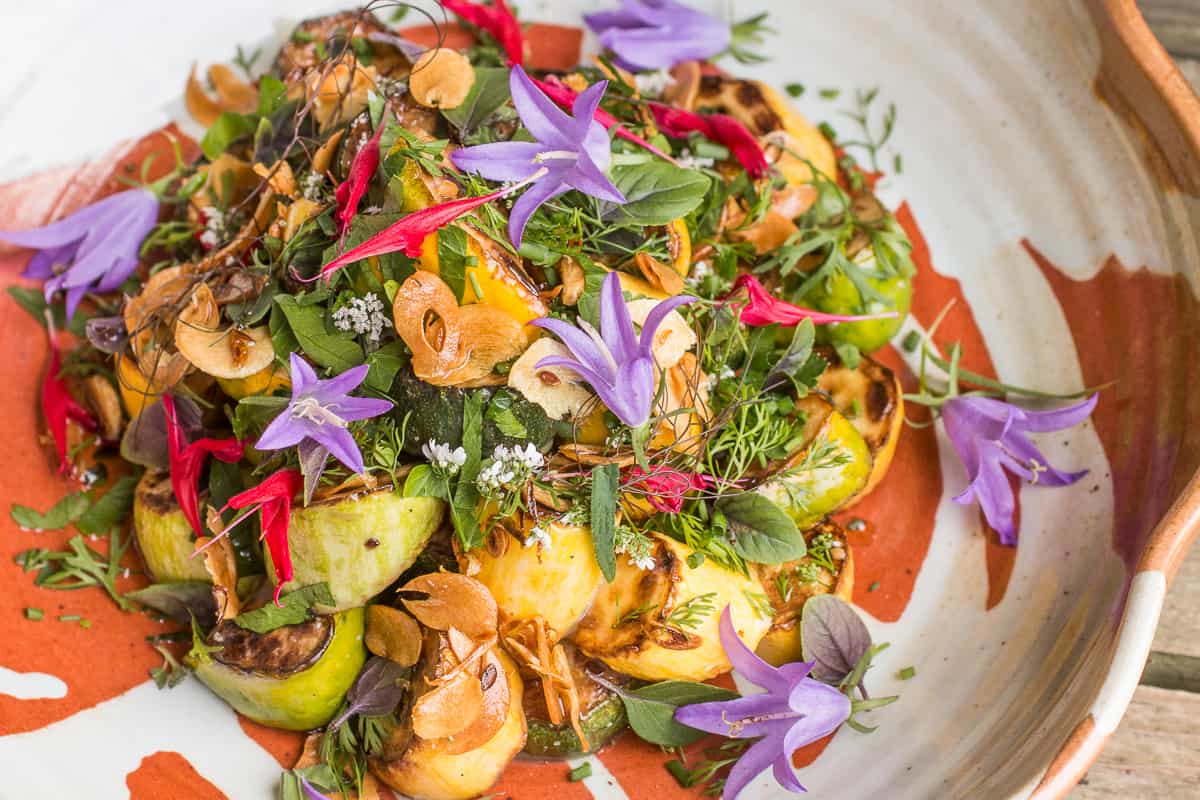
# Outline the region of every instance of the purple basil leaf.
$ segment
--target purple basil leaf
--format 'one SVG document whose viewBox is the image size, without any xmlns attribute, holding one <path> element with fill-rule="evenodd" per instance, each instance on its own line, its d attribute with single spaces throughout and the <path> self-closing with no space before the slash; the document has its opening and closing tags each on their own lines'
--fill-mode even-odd
<svg viewBox="0 0 1200 800">
<path fill-rule="evenodd" d="M 386 658 L 373 656 L 366 663 L 346 696 L 346 708 L 341 715 L 328 726 L 328 730 L 335 730 L 353 715 L 369 716 L 379 716 L 391 713 L 400 701 L 408 685 L 407 677 L 410 670 Z"/>
<path fill-rule="evenodd" d="M 812 677 L 827 684 L 836 685 L 841 683 L 855 668 L 872 644 L 870 633 L 858 615 L 848 603 L 833 595 L 817 595 L 805 602 L 801 619 L 801 639 L 804 660 L 813 662 Z"/>
<path fill-rule="evenodd" d="M 211 583 L 199 581 L 185 581 L 151 584 L 143 588 L 125 594 L 125 596 L 164 615 L 175 622 L 186 623 L 193 618 L 203 627 L 211 627 L 216 621 L 216 606 Z"/>
<path fill-rule="evenodd" d="M 152 405 L 146 408 L 127 428 L 121 442 L 120 451 L 122 458 L 133 463 L 163 471 L 169 468 L 166 417 L 161 401 L 157 401 Z M 193 438 L 202 430 L 200 409 L 194 402 L 184 397 L 176 397 L 176 412 L 180 425 L 189 438 Z"/>
<path fill-rule="evenodd" d="M 85 330 L 87 338 L 94 347 L 103 352 L 110 354 L 115 354 L 124 350 L 129 338 L 124 320 L 120 315 L 111 317 L 100 317 L 89 319 L 86 323 Z"/>
</svg>

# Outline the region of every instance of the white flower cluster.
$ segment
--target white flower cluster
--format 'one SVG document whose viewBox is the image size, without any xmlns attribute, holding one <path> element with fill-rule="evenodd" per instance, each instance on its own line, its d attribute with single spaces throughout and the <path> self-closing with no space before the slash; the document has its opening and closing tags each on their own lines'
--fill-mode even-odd
<svg viewBox="0 0 1200 800">
<path fill-rule="evenodd" d="M 301 182 L 301 190 L 303 198 L 315 202 L 322 201 L 325 179 L 325 175 L 314 171 L 305 175 Z"/>
<path fill-rule="evenodd" d="M 347 304 L 333 312 L 332 318 L 335 328 L 344 331 L 352 331 L 357 334 L 366 335 L 370 342 L 378 342 L 383 331 L 389 323 L 384 313 L 384 306 L 377 294 L 369 293 L 361 297 L 352 298 Z"/>
<path fill-rule="evenodd" d="M 467 455 L 463 447 L 457 447 L 453 449 L 446 443 L 440 443 L 432 439 L 422 446 L 422 453 L 434 468 L 450 475 L 456 474 L 465 462 Z"/>
<path fill-rule="evenodd" d="M 675 79 L 667 69 L 660 69 L 656 71 L 639 73 L 634 76 L 636 88 L 641 96 L 649 98 L 660 98 L 667 88 L 675 83 Z"/>
<path fill-rule="evenodd" d="M 216 248 L 226 237 L 227 229 L 226 214 L 216 207 L 208 206 L 201 209 L 201 214 L 204 220 L 205 228 L 199 238 L 202 245 L 209 250 Z"/>
<path fill-rule="evenodd" d="M 549 531 L 545 526 L 540 524 L 535 526 L 529 531 L 529 535 L 524 539 L 523 544 L 527 548 L 535 545 L 539 545 L 544 549 L 550 549 L 551 545 L 551 539 Z"/>
<path fill-rule="evenodd" d="M 710 157 L 693 156 L 689 150 L 684 149 L 676 159 L 677 163 L 682 167 L 691 169 L 710 168 L 715 164 L 715 159 Z"/>
<path fill-rule="evenodd" d="M 631 555 L 628 560 L 631 565 L 642 571 L 654 571 L 656 564 L 654 557 L 648 553 L 636 558 Z"/>
<path fill-rule="evenodd" d="M 476 480 L 479 489 L 486 494 L 494 492 L 505 486 L 523 482 L 534 472 L 543 466 L 544 458 L 531 441 L 523 448 L 516 446 L 510 448 L 501 444 L 495 448 L 490 463 L 481 470 Z"/>
</svg>

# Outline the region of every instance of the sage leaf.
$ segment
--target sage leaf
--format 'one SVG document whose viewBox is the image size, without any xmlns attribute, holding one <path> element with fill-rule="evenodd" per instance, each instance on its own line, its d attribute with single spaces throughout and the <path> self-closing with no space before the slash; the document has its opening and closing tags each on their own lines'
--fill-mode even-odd
<svg viewBox="0 0 1200 800">
<path fill-rule="evenodd" d="M 467 456 L 459 472 L 450 509 L 452 523 L 464 549 L 470 550 L 482 544 L 483 538 L 478 519 L 479 492 L 475 482 L 481 466 L 484 410 L 482 394 L 470 393 L 464 398 L 463 413 L 463 447 Z"/>
<path fill-rule="evenodd" d="M 280 606 L 269 604 L 257 609 L 240 614 L 232 620 L 240 627 L 258 634 L 266 633 L 281 627 L 303 623 L 309 619 L 312 607 L 316 605 L 333 606 L 335 602 L 328 585 L 324 582 L 299 588 L 280 597 Z"/>
<path fill-rule="evenodd" d="M 639 737 L 648 742 L 669 747 L 684 746 L 695 742 L 704 737 L 705 733 L 677 722 L 674 717 L 675 711 L 682 706 L 708 702 L 727 701 L 740 697 L 737 693 L 718 687 L 696 682 L 669 680 L 630 691 L 620 692 L 631 728 Z"/>
<path fill-rule="evenodd" d="M 594 466 L 591 473 L 591 495 L 590 516 L 595 557 L 603 575 L 610 584 L 615 579 L 616 567 L 615 540 L 616 536 L 615 525 L 618 473 L 617 465 L 611 463 Z"/>
<path fill-rule="evenodd" d="M 339 373 L 364 363 L 364 354 L 360 345 L 345 335 L 332 333 L 327 330 L 325 309 L 321 306 L 305 304 L 293 295 L 280 295 L 275 298 L 275 303 L 286 318 L 287 323 L 303 351 L 321 366 Z"/>
<path fill-rule="evenodd" d="M 613 166 L 611 173 L 612 182 L 626 198 L 626 203 L 604 210 L 605 217 L 622 224 L 641 225 L 663 225 L 686 215 L 699 206 L 709 191 L 712 182 L 707 176 L 697 171 L 677 167 L 663 161 L 654 161 L 644 164 L 629 164 Z"/>
<path fill-rule="evenodd" d="M 824 594 L 812 597 L 804 604 L 801 616 L 801 642 L 804 659 L 813 662 L 812 678 L 836 686 L 852 673 L 871 648 L 872 642 L 871 635 L 862 620 L 850 605 L 835 595 Z"/>
<path fill-rule="evenodd" d="M 492 68 L 476 68 L 474 83 L 462 103 L 452 109 L 445 109 L 441 112 L 445 118 L 459 130 L 460 138 L 467 139 L 481 124 L 486 121 L 510 99 L 510 69 L 494 67 Z"/>
<path fill-rule="evenodd" d="M 186 623 L 193 617 L 204 627 L 209 627 L 215 622 L 216 610 L 212 584 L 204 581 L 183 581 L 151 584 L 143 588 L 127 593 L 126 597 L 158 612 L 175 622 Z"/>
<path fill-rule="evenodd" d="M 92 504 L 76 521 L 76 526 L 81 533 L 92 535 L 106 533 L 125 518 L 132 507 L 137 478 L 131 475 L 126 475 L 119 480 Z"/>
<path fill-rule="evenodd" d="M 753 492 L 746 492 L 721 498 L 716 504 L 716 509 L 725 517 L 727 530 L 735 551 L 748 561 L 763 564 L 777 564 L 802 558 L 806 552 L 805 540 L 795 523 L 782 509 L 765 497 Z"/>
</svg>

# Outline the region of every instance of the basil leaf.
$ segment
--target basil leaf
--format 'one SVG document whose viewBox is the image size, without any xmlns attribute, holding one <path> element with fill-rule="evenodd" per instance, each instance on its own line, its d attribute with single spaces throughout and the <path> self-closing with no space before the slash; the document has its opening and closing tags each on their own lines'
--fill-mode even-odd
<svg viewBox="0 0 1200 800">
<path fill-rule="evenodd" d="M 429 464 L 420 464 L 413 467 L 406 478 L 403 489 L 404 497 L 434 497 L 449 502 L 451 498 L 449 487 L 445 478 L 436 473 Z"/>
<path fill-rule="evenodd" d="M 784 353 L 767 374 L 762 385 L 762 391 L 769 391 L 790 382 L 802 398 L 816 385 L 817 380 L 828 364 L 819 356 L 813 354 L 813 347 L 815 339 L 815 327 L 811 319 L 806 319 L 795 326 L 792 338 Z"/>
<path fill-rule="evenodd" d="M 233 112 L 223 112 L 206 132 L 201 142 L 201 148 L 206 158 L 212 161 L 217 159 L 232 144 L 239 139 L 252 135 L 255 131 L 257 126 L 257 118 L 252 115 L 246 115 Z"/>
<path fill-rule="evenodd" d="M 711 181 L 706 175 L 697 171 L 680 168 L 660 160 L 645 164 L 631 165 L 618 165 L 612 168 L 611 177 L 613 182 L 626 198 L 626 203 L 605 209 L 604 216 L 620 223 L 640 225 L 663 225 L 686 215 L 699 206 L 710 189 Z"/>
<path fill-rule="evenodd" d="M 466 459 L 459 472 L 450 510 L 453 525 L 463 547 L 468 550 L 483 544 L 483 538 L 478 519 L 478 508 L 479 494 L 475 481 L 481 466 L 482 456 L 483 400 L 481 392 L 472 392 L 465 395 L 463 409 L 463 436 L 462 445 L 466 453 Z"/>
<path fill-rule="evenodd" d="M 694 743 L 705 736 L 704 732 L 691 728 L 676 721 L 673 716 L 678 707 L 707 702 L 727 701 L 740 697 L 738 693 L 707 684 L 672 680 L 654 684 L 620 694 L 624 703 L 630 726 L 639 737 L 648 742 L 668 747 L 683 746 Z"/>
<path fill-rule="evenodd" d="M 368 374 L 364 381 L 365 387 L 384 394 L 390 390 L 397 374 L 408 361 L 404 353 L 404 344 L 399 341 L 394 341 L 371 353 L 365 361 L 369 366 Z"/>
<path fill-rule="evenodd" d="M 86 492 L 71 493 L 61 499 L 44 514 L 23 505 L 13 504 L 11 511 L 12 518 L 21 529 L 34 532 L 60 530 L 81 517 L 92 504 Z"/>
<path fill-rule="evenodd" d="M 459 130 L 460 138 L 464 139 L 498 110 L 510 99 L 510 71 L 506 68 L 477 68 L 473 85 L 463 102 L 453 109 L 444 109 L 441 114 Z"/>
<path fill-rule="evenodd" d="M 801 642 L 804 659 L 813 662 L 812 677 L 828 684 L 838 685 L 852 672 L 872 646 L 871 635 L 859 616 L 849 604 L 834 595 L 823 594 L 811 597 L 804 605 L 801 616 Z"/>
<path fill-rule="evenodd" d="M 335 601 L 327 584 L 323 582 L 298 589 L 281 596 L 279 606 L 269 604 L 257 609 L 240 614 L 232 620 L 240 627 L 258 634 L 266 633 L 281 627 L 303 623 L 309 618 L 312 607 L 316 605 L 333 606 Z"/>
<path fill-rule="evenodd" d="M 335 731 L 352 716 L 380 716 L 392 713 L 402 698 L 408 684 L 407 679 L 410 670 L 384 657 L 372 656 L 366 662 L 346 696 L 346 706 L 334 721 L 329 724 L 327 731 Z"/>
<path fill-rule="evenodd" d="M 456 225 L 448 225 L 438 230 L 438 273 L 453 291 L 457 300 L 462 302 L 466 286 L 466 269 L 472 260 L 468 253 L 467 233 Z"/>
<path fill-rule="evenodd" d="M 724 515 L 734 550 L 748 561 L 763 564 L 777 564 L 801 558 L 806 554 L 805 541 L 794 521 L 781 509 L 768 499 L 754 492 L 747 492 L 722 498 L 716 502 L 716 509 Z"/>
<path fill-rule="evenodd" d="M 212 584 L 202 581 L 184 581 L 182 582 L 156 583 L 128 593 L 126 597 L 158 612 L 175 622 L 186 623 L 193 617 L 206 628 L 215 622 L 216 610 Z"/>
<path fill-rule="evenodd" d="M 259 94 L 258 115 L 265 117 L 269 117 L 281 108 L 287 97 L 287 87 L 281 80 L 269 74 L 263 74 L 258 81 L 258 90 Z"/>
<path fill-rule="evenodd" d="M 303 351 L 321 366 L 326 367 L 339 373 L 364 363 L 364 354 L 361 345 L 344 335 L 330 333 L 326 327 L 326 315 L 323 307 L 305 304 L 292 295 L 280 295 L 275 298 L 275 303 L 286 318 L 288 325 Z"/>
<path fill-rule="evenodd" d="M 618 478 L 618 470 L 616 464 L 603 464 L 593 467 L 591 474 L 591 512 L 590 516 L 594 549 L 596 560 L 606 580 L 610 583 L 614 580 L 616 571 L 615 538 L 615 520 Z"/>
<path fill-rule="evenodd" d="M 121 478 L 100 497 L 77 519 L 76 526 L 81 533 L 92 535 L 96 535 L 108 532 L 126 516 L 132 507 L 137 478 L 131 474 Z"/>
</svg>

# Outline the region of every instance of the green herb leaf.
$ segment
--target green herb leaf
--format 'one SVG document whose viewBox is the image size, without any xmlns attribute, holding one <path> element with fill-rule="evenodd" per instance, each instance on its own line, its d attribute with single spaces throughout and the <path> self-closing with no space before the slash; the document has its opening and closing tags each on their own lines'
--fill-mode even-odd
<svg viewBox="0 0 1200 800">
<path fill-rule="evenodd" d="M 777 564 L 801 558 L 806 554 L 805 540 L 795 523 L 783 510 L 763 496 L 753 492 L 729 495 L 717 501 L 715 508 L 725 516 L 728 532 L 732 536 L 734 550 L 748 561 L 764 564 Z"/>
<path fill-rule="evenodd" d="M 452 522 L 461 543 L 465 549 L 472 549 L 481 545 L 483 540 L 478 518 L 479 493 L 475 483 L 482 462 L 483 399 L 481 393 L 473 392 L 465 395 L 463 410 L 463 446 L 467 457 L 458 474 L 458 479 L 450 509 Z"/>
<path fill-rule="evenodd" d="M 466 269 L 472 259 L 468 254 L 467 234 L 463 229 L 453 225 L 447 225 L 438 231 L 438 272 L 440 276 L 454 292 L 460 304 L 464 296 L 466 281 Z"/>
<path fill-rule="evenodd" d="M 33 621 L 41 621 L 44 617 L 44 612 L 42 609 L 34 607 L 26 607 L 24 610 L 24 614 L 27 619 Z"/>
<path fill-rule="evenodd" d="M 799 97 L 803 95 L 805 91 L 805 86 L 800 83 L 788 83 L 785 88 L 788 94 L 793 97 Z"/>
<path fill-rule="evenodd" d="M 434 497 L 449 502 L 451 498 L 448 484 L 444 477 L 436 472 L 429 464 L 420 464 L 413 467 L 405 480 L 403 491 L 405 497 Z"/>
<path fill-rule="evenodd" d="M 210 624 L 215 619 L 216 607 L 211 584 L 203 581 L 183 581 L 181 582 L 155 583 L 126 594 L 127 598 L 156 611 L 176 622 L 185 623 L 190 619 L 196 619 L 205 624 Z"/>
<path fill-rule="evenodd" d="M 617 491 L 619 476 L 617 464 L 603 464 L 593 467 L 591 474 L 591 493 L 590 516 L 594 549 L 596 560 L 606 580 L 611 583 L 615 579 L 616 565 L 615 543 L 616 539 L 615 522 Z"/>
<path fill-rule="evenodd" d="M 21 529 L 31 531 L 40 531 L 61 530 L 71 523 L 81 518 L 90 507 L 91 502 L 86 492 L 78 492 L 67 495 L 60 500 L 43 515 L 32 508 L 13 503 L 11 512 L 12 518 Z"/>
<path fill-rule="evenodd" d="M 475 81 L 463 102 L 455 108 L 442 110 L 443 116 L 459 130 L 460 138 L 468 137 L 510 99 L 510 70 L 506 68 L 476 68 L 475 73 Z"/>
<path fill-rule="evenodd" d="M 738 693 L 707 684 L 672 680 L 649 685 L 638 689 L 621 693 L 631 728 L 643 740 L 666 747 L 686 746 L 704 737 L 704 733 L 677 722 L 673 717 L 678 707 L 700 703 L 732 700 L 739 697 Z"/>
<path fill-rule="evenodd" d="M 847 342 L 835 343 L 835 348 L 839 358 L 845 367 L 852 370 L 857 369 L 861 363 L 862 355 L 861 351 L 856 345 Z"/>
<path fill-rule="evenodd" d="M 405 365 L 408 360 L 404 353 L 404 344 L 399 341 L 393 341 L 367 356 L 366 362 L 369 366 L 368 374 L 364 381 L 366 387 L 385 395 L 391 388 L 397 374 Z"/>
<path fill-rule="evenodd" d="M 331 333 L 326 326 L 326 315 L 323 306 L 306 304 L 293 295 L 278 295 L 274 301 L 283 314 L 292 333 L 303 351 L 321 366 L 341 372 L 364 363 L 364 354 L 360 345 L 352 339 L 341 333 Z"/>
<path fill-rule="evenodd" d="M 897 673 L 897 677 L 901 680 L 907 681 L 915 677 L 916 673 L 915 667 L 911 666 L 903 668 Z"/>
<path fill-rule="evenodd" d="M 568 774 L 568 780 L 571 782 L 578 782 L 586 779 L 593 775 L 591 762 L 585 762 L 570 770 Z"/>
<path fill-rule="evenodd" d="M 81 533 L 98 535 L 107 532 L 124 519 L 132 507 L 137 478 L 131 474 L 123 477 L 109 489 L 78 518 L 76 526 Z"/>
<path fill-rule="evenodd" d="M 808 391 L 816 386 L 817 380 L 827 365 L 824 359 L 813 354 L 813 347 L 815 340 L 815 326 L 809 318 L 795 326 L 791 341 L 783 354 L 766 375 L 762 385 L 764 391 L 775 389 L 790 382 L 800 396 L 806 395 Z"/>
<path fill-rule="evenodd" d="M 281 606 L 269 604 L 257 609 L 238 615 L 233 621 L 244 629 L 261 634 L 289 625 L 299 624 L 309 619 L 313 605 L 333 606 L 335 602 L 328 585 L 323 582 L 298 589 L 281 596 L 280 600 Z"/>
<path fill-rule="evenodd" d="M 636 165 L 618 165 L 612 168 L 611 176 L 614 184 L 625 195 L 626 203 L 604 213 L 618 222 L 637 225 L 662 225 L 686 215 L 699 206 L 710 189 L 711 180 L 699 171 L 680 168 L 658 160 Z"/>
<path fill-rule="evenodd" d="M 228 147 L 240 138 L 251 136 L 257 128 L 257 117 L 252 115 L 246 115 L 233 112 L 223 112 L 206 132 L 201 142 L 201 147 L 204 154 L 210 161 L 214 160 L 224 153 Z"/>
</svg>

